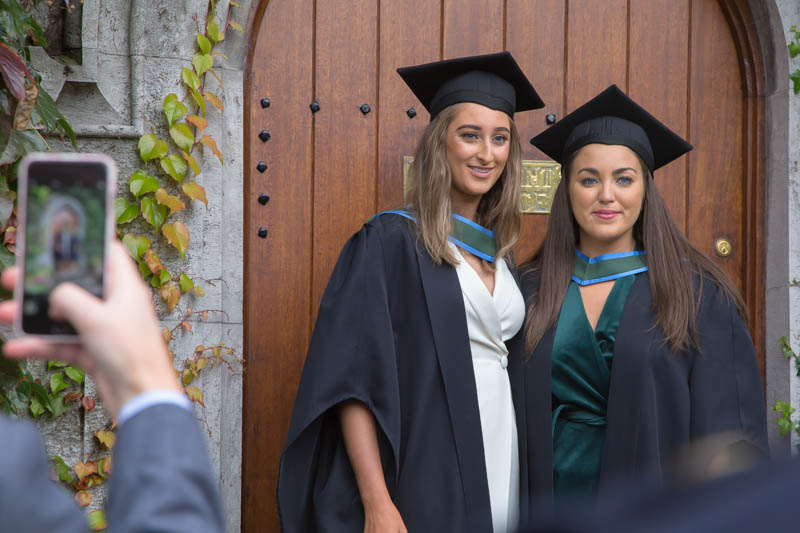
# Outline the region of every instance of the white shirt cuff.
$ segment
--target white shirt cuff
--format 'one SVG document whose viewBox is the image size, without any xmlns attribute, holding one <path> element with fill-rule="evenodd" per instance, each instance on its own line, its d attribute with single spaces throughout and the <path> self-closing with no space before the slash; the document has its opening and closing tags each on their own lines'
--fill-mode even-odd
<svg viewBox="0 0 800 533">
<path fill-rule="evenodd" d="M 179 406 L 191 411 L 191 401 L 182 393 L 174 390 L 166 389 L 154 389 L 142 393 L 125 403 L 120 410 L 118 418 L 117 425 L 121 426 L 124 422 L 140 412 L 152 406 L 165 404 Z"/>
</svg>

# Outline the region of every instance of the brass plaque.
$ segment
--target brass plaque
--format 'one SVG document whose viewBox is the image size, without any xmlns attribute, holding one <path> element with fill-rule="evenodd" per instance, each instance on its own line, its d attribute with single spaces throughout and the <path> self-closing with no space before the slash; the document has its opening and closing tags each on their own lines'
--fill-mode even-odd
<svg viewBox="0 0 800 533">
<path fill-rule="evenodd" d="M 561 179 L 561 170 L 559 164 L 551 161 L 523 160 L 523 173 L 521 187 L 521 212 L 526 213 L 549 214 L 555 190 Z M 403 156 L 403 192 L 405 197 L 409 187 L 409 170 L 414 158 L 410 156 Z"/>
<path fill-rule="evenodd" d="M 523 165 L 523 171 L 521 187 L 522 205 L 521 209 L 523 213 L 538 213 L 549 214 L 554 194 L 561 179 L 561 168 L 560 164 L 550 161 L 524 160 Z"/>
</svg>

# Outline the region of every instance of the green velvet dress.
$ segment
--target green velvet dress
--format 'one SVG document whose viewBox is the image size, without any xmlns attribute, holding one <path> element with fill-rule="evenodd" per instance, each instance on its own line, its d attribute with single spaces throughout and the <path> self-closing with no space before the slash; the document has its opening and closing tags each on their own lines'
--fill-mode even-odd
<svg viewBox="0 0 800 533">
<path fill-rule="evenodd" d="M 605 436 L 606 415 L 613 353 L 618 326 L 627 297 L 635 279 L 635 274 L 617 279 L 606 301 L 594 331 L 587 318 L 578 285 L 571 281 L 562 305 L 554 340 L 552 353 L 553 435 L 553 480 L 556 499 L 576 494 L 596 491 Z"/>
</svg>

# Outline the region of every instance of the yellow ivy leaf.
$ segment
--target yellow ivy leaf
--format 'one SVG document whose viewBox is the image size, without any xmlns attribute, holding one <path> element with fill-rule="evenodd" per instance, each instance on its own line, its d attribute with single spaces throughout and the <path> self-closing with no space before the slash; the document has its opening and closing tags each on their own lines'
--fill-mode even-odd
<svg viewBox="0 0 800 533">
<path fill-rule="evenodd" d="M 222 89 L 224 90 L 225 86 L 223 81 L 219 75 L 212 69 L 211 68 L 208 72 L 212 74 L 215 77 L 219 84 Z"/>
<path fill-rule="evenodd" d="M 239 3 L 233 0 L 230 0 L 229 3 L 229 5 L 239 8 L 241 7 Z"/>
<path fill-rule="evenodd" d="M 162 330 L 162 335 L 165 341 L 165 343 L 169 343 L 171 339 L 171 333 L 169 328 L 165 326 Z"/>
<path fill-rule="evenodd" d="M 105 515 L 103 511 L 98 509 L 93 511 L 88 514 L 87 518 L 89 529 L 93 531 L 101 531 L 107 529 L 107 523 Z"/>
<path fill-rule="evenodd" d="M 190 386 L 186 388 L 186 394 L 190 400 L 199 404 L 204 407 L 203 394 L 196 386 Z"/>
<path fill-rule="evenodd" d="M 221 348 L 220 346 L 216 346 L 214 347 L 213 347 L 212 351 L 217 360 L 221 362 L 222 361 L 221 352 Z"/>
<path fill-rule="evenodd" d="M 201 169 L 195 158 L 188 153 L 181 150 L 181 155 L 187 162 L 192 171 L 195 176 L 201 174 Z"/>
<path fill-rule="evenodd" d="M 202 358 L 199 358 L 196 364 L 196 369 L 201 370 L 205 368 L 207 364 L 208 359 L 204 357 L 200 357 Z"/>
<path fill-rule="evenodd" d="M 190 123 L 202 131 L 207 127 L 207 120 L 204 118 L 197 115 L 188 115 L 185 120 Z"/>
<path fill-rule="evenodd" d="M 161 229 L 162 233 L 166 238 L 170 244 L 178 250 L 182 260 L 185 260 L 185 254 L 190 242 L 190 237 L 189 232 L 185 225 L 179 221 L 163 224 Z"/>
<path fill-rule="evenodd" d="M 185 205 L 177 196 L 169 195 L 165 188 L 159 188 L 155 194 L 155 198 L 158 204 L 168 207 L 171 215 L 176 213 L 185 208 Z"/>
<path fill-rule="evenodd" d="M 116 437 L 113 431 L 103 430 L 99 430 L 94 432 L 95 437 L 103 446 L 106 450 L 110 450 L 114 447 Z"/>
<path fill-rule="evenodd" d="M 188 332 L 192 332 L 193 329 L 191 323 L 189 323 L 189 322 L 185 320 L 180 323 L 180 326 L 184 328 L 184 330 Z"/>
<path fill-rule="evenodd" d="M 237 22 L 233 20 L 230 20 L 229 23 L 230 27 L 242 33 L 244 33 L 244 31 L 241 25 Z"/>
<path fill-rule="evenodd" d="M 210 149 L 218 158 L 221 164 L 223 162 L 223 158 L 221 153 L 217 146 L 217 145 L 213 138 L 205 134 L 200 140 L 202 144 Z"/>
<path fill-rule="evenodd" d="M 182 184 L 182 189 L 186 195 L 194 200 L 198 200 L 202 202 L 207 206 L 208 202 L 204 188 L 196 182 L 190 182 L 192 181 Z"/>
<path fill-rule="evenodd" d="M 178 302 L 180 298 L 180 290 L 173 282 L 169 282 L 163 286 L 160 290 L 160 294 L 162 299 L 167 303 L 168 311 L 172 312 Z"/>
<path fill-rule="evenodd" d="M 217 108 L 220 112 L 224 112 L 224 107 L 220 100 L 213 94 L 209 92 L 204 92 L 203 94 L 208 101 Z"/>
<path fill-rule="evenodd" d="M 188 385 L 189 384 L 194 380 L 195 376 L 193 372 L 188 368 L 187 368 L 183 370 L 181 379 L 184 386 Z"/>
<path fill-rule="evenodd" d="M 165 268 L 159 257 L 151 248 L 146 251 L 144 256 L 144 260 L 150 270 L 154 274 Z"/>
<path fill-rule="evenodd" d="M 228 60 L 228 58 L 224 53 L 213 51 L 212 54 L 213 55 L 224 58 L 226 60 Z"/>
<path fill-rule="evenodd" d="M 192 290 L 197 296 L 201 297 L 205 296 L 205 290 L 201 287 L 197 285 L 195 285 Z"/>
<path fill-rule="evenodd" d="M 84 462 L 78 461 L 75 466 L 74 469 L 79 481 L 81 481 L 90 475 L 97 473 L 97 467 L 96 462 L 92 461 Z"/>
<path fill-rule="evenodd" d="M 204 345 L 200 344 L 201 345 L 197 345 L 194 350 L 194 353 L 197 354 L 204 352 L 206 348 Z"/>
<path fill-rule="evenodd" d="M 82 507 L 87 507 L 91 503 L 92 499 L 92 494 L 84 490 L 80 490 L 75 495 L 75 499 L 78 505 Z"/>
<path fill-rule="evenodd" d="M 37 102 L 38 94 L 38 88 L 36 84 L 32 83 L 25 84 L 24 92 L 25 94 L 24 98 L 18 101 L 13 122 L 13 129 L 20 130 L 24 130 L 28 129 L 31 123 L 31 117 Z M 7 76 L 6 71 L 3 72 L 4 78 Z"/>
</svg>

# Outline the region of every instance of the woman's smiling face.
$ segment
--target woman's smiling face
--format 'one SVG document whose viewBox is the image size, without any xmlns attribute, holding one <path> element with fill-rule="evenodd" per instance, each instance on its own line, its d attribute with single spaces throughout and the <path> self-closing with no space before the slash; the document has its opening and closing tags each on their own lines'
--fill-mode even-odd
<svg viewBox="0 0 800 533">
<path fill-rule="evenodd" d="M 580 149 L 570 165 L 568 180 L 568 192 L 572 211 L 579 227 L 580 238 L 579 247 L 583 253 L 591 257 L 608 253 L 631 251 L 635 245 L 633 228 L 640 215 L 645 193 L 645 174 L 639 159 L 631 149 L 618 145 L 590 144 Z"/>
<path fill-rule="evenodd" d="M 446 135 L 445 154 L 452 178 L 451 187 L 451 195 L 454 205 L 475 203 L 494 186 L 502 174 L 509 156 L 511 132 L 510 118 L 507 114 L 476 103 L 463 103 L 447 128 Z"/>
</svg>

